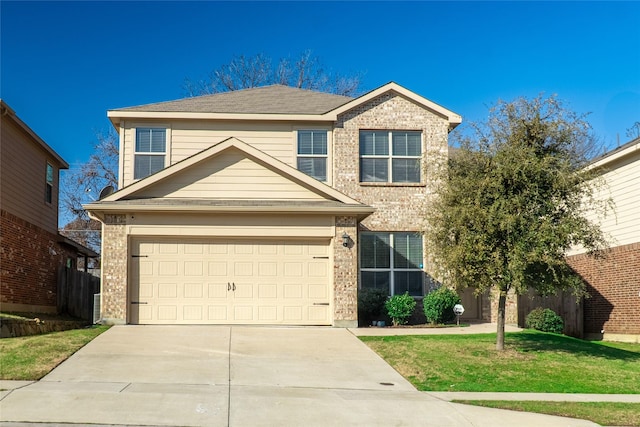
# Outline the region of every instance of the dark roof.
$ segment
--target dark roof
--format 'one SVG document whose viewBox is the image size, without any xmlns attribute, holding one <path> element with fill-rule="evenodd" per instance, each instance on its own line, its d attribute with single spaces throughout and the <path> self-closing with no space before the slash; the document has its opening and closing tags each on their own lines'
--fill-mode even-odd
<svg viewBox="0 0 640 427">
<path fill-rule="evenodd" d="M 118 109 L 113 111 L 173 112 L 208 113 L 274 114 L 323 114 L 351 101 L 351 97 L 319 92 L 280 85 L 267 86 L 194 97 L 171 101 L 143 105 Z"/>
<path fill-rule="evenodd" d="M 640 137 L 632 140 L 612 150 L 594 158 L 590 161 L 590 164 L 596 163 L 600 161 L 617 153 L 627 149 L 627 148 L 640 143 Z"/>
</svg>

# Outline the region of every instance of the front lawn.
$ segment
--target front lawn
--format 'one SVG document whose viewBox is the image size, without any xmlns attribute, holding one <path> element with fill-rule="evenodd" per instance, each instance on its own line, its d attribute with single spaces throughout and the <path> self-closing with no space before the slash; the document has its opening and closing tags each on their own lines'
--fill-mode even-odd
<svg viewBox="0 0 640 427">
<path fill-rule="evenodd" d="M 640 403 L 594 402 L 551 402 L 529 401 L 453 401 L 455 402 L 495 408 L 538 413 L 581 419 L 589 420 L 601 425 L 614 426 L 640 426 Z"/>
<path fill-rule="evenodd" d="M 38 380 L 89 342 L 109 328 L 108 326 L 95 326 L 87 328 L 71 330 L 40 335 L 0 339 L 0 379 L 7 380 Z"/>
<path fill-rule="evenodd" d="M 584 341 L 565 336 L 526 330 L 527 331 L 506 334 L 505 351 L 499 352 L 495 350 L 496 334 L 363 337 L 360 338 L 421 391 L 515 392 L 582 393 L 640 393 L 640 344 L 632 344 Z"/>
</svg>

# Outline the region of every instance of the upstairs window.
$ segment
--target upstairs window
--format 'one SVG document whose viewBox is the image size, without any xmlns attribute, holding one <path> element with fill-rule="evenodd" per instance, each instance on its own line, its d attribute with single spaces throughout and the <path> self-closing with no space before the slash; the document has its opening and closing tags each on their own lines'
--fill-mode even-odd
<svg viewBox="0 0 640 427">
<path fill-rule="evenodd" d="M 297 153 L 297 169 L 311 176 L 320 181 L 327 181 L 327 131 L 321 130 L 298 130 Z"/>
<path fill-rule="evenodd" d="M 421 179 L 421 167 L 422 149 L 421 132 L 417 131 L 360 131 L 360 182 L 414 183 L 419 183 Z"/>
<path fill-rule="evenodd" d="M 53 200 L 53 191 L 54 173 L 54 169 L 52 165 L 48 163 L 46 165 L 46 173 L 45 196 L 45 202 L 51 204 Z"/>
<path fill-rule="evenodd" d="M 413 296 L 423 296 L 423 242 L 422 237 L 419 233 L 407 232 L 381 233 L 382 232 L 371 233 L 367 232 L 360 235 L 360 276 L 362 288 L 384 289 L 390 296 L 407 293 Z"/>
<path fill-rule="evenodd" d="M 162 128 L 136 128 L 134 172 L 134 179 L 142 179 L 164 168 L 165 164 L 166 148 L 166 129 Z"/>
</svg>

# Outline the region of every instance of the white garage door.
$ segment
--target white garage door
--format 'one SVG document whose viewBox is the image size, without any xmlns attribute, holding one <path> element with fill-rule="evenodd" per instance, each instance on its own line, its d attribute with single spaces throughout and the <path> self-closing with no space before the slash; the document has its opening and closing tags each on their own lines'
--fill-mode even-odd
<svg viewBox="0 0 640 427">
<path fill-rule="evenodd" d="M 129 297 L 130 323 L 139 324 L 258 324 L 331 325 L 329 279 L 329 241 L 215 241 L 162 239 L 155 238 L 147 240 L 137 239 L 132 242 L 131 263 L 131 284 Z"/>
</svg>

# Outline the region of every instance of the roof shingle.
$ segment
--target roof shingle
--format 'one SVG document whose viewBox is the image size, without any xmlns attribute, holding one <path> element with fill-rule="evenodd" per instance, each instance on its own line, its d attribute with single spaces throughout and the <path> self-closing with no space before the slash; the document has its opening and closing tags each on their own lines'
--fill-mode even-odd
<svg viewBox="0 0 640 427">
<path fill-rule="evenodd" d="M 216 113 L 267 114 L 323 114 L 351 101 L 351 97 L 319 92 L 280 85 L 267 86 L 194 97 L 177 100 L 117 109 L 113 111 L 175 112 Z"/>
</svg>

